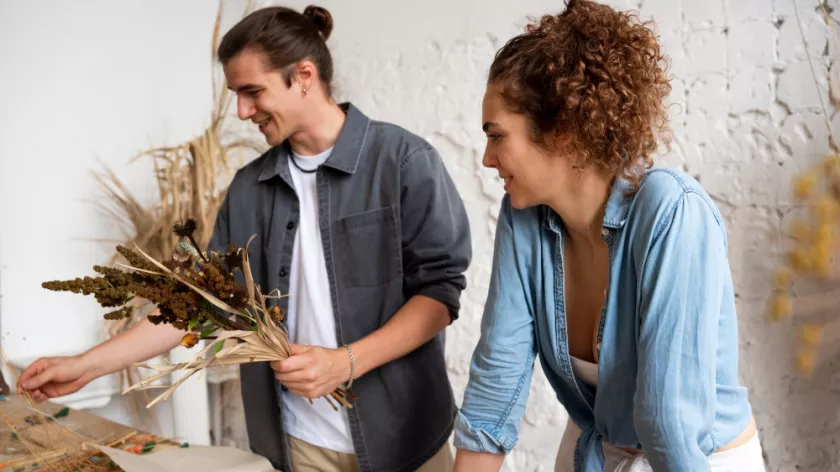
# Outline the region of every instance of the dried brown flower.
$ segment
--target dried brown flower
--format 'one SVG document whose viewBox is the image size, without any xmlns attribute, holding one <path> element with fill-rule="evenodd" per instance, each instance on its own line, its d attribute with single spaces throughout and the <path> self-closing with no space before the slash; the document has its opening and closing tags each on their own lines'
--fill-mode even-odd
<svg viewBox="0 0 840 472">
<path fill-rule="evenodd" d="M 227 253 L 225 254 L 224 259 L 225 265 L 227 266 L 228 270 L 232 272 L 242 267 L 243 257 L 241 250 L 231 243 Z"/>
<path fill-rule="evenodd" d="M 283 322 L 284 316 L 284 310 L 278 306 L 275 305 L 270 308 L 269 313 L 271 319 L 277 323 Z"/>
<path fill-rule="evenodd" d="M 201 251 L 201 246 L 195 241 L 194 234 L 198 227 L 197 221 L 191 217 L 183 221 L 176 222 L 173 226 L 174 233 L 178 236 L 189 240 L 196 252 L 203 261 L 207 262 L 207 259 Z"/>
<path fill-rule="evenodd" d="M 197 229 L 197 222 L 194 218 L 190 217 L 184 221 L 179 221 L 174 224 L 173 228 L 176 235 L 183 238 L 191 238 Z"/>
</svg>

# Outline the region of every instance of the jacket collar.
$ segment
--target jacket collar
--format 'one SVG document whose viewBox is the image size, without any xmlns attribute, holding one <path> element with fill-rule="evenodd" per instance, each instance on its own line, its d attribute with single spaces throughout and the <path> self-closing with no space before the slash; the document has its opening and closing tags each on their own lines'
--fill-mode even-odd
<svg viewBox="0 0 840 472">
<path fill-rule="evenodd" d="M 352 175 L 358 167 L 370 125 L 370 119 L 351 103 L 347 102 L 338 105 L 346 114 L 346 119 L 337 139 L 333 150 L 328 159 L 323 165 Z M 288 167 L 288 162 L 291 150 L 288 140 L 269 150 L 269 156 L 262 164 L 259 178 L 261 182 L 279 176 L 289 183 L 291 179 Z"/>
<path fill-rule="evenodd" d="M 630 205 L 632 201 L 632 196 L 626 196 L 631 184 L 621 176 L 617 176 L 611 186 L 605 209 L 602 227 L 613 230 L 621 229 L 624 225 L 626 221 Z M 562 232 L 562 224 L 559 216 L 549 206 L 543 206 L 544 215 L 543 220 L 544 224 L 547 228 L 559 233 Z"/>
</svg>

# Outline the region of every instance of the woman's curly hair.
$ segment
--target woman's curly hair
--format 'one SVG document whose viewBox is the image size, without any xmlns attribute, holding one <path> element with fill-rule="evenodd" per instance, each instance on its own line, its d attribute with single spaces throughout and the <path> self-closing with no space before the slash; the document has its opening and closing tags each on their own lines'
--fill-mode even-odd
<svg viewBox="0 0 840 472">
<path fill-rule="evenodd" d="M 666 73 L 667 63 L 653 31 L 632 13 L 620 12 L 588 0 L 570 0 L 564 12 L 558 15 L 547 15 L 527 26 L 526 31 L 510 40 L 497 52 L 489 73 L 488 84 L 498 85 L 506 105 L 514 111 L 525 115 L 532 129 L 532 140 L 548 151 L 557 152 L 564 141 L 569 144 L 562 149 L 575 157 L 574 165 L 579 169 L 595 164 L 612 176 L 623 175 L 636 190 L 646 170 L 653 165 L 652 154 L 657 151 L 658 137 L 668 141 L 667 109 L 664 101 L 671 89 Z"/>
</svg>

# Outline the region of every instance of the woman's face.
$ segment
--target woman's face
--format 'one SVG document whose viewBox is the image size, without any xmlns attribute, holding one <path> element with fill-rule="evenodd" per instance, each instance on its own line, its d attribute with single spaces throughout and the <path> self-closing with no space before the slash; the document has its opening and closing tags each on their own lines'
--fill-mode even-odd
<svg viewBox="0 0 840 472">
<path fill-rule="evenodd" d="M 569 159 L 564 156 L 548 154 L 532 141 L 528 123 L 524 115 L 508 110 L 496 85 L 489 84 L 483 100 L 482 114 L 483 129 L 487 137 L 487 143 L 482 163 L 486 167 L 496 169 L 499 175 L 504 181 L 504 189 L 510 196 L 512 206 L 519 209 L 546 203 L 569 190 L 574 173 Z"/>
</svg>

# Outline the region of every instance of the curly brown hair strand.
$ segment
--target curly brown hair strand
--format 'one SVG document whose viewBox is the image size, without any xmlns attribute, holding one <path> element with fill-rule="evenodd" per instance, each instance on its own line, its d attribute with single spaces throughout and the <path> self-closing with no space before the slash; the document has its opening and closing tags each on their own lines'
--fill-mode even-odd
<svg viewBox="0 0 840 472">
<path fill-rule="evenodd" d="M 649 22 L 640 22 L 635 12 L 621 12 L 589 0 L 571 0 L 560 15 L 545 15 L 528 25 L 525 32 L 511 39 L 497 52 L 489 72 L 488 84 L 497 86 L 507 106 L 513 111 L 525 115 L 532 129 L 532 140 L 547 152 L 566 152 L 574 157 L 574 165 L 579 168 L 595 165 L 612 176 L 623 175 L 636 190 L 644 174 L 653 164 L 652 156 L 660 143 L 670 140 L 665 99 L 672 90 L 666 73 L 668 64 Z"/>
</svg>

